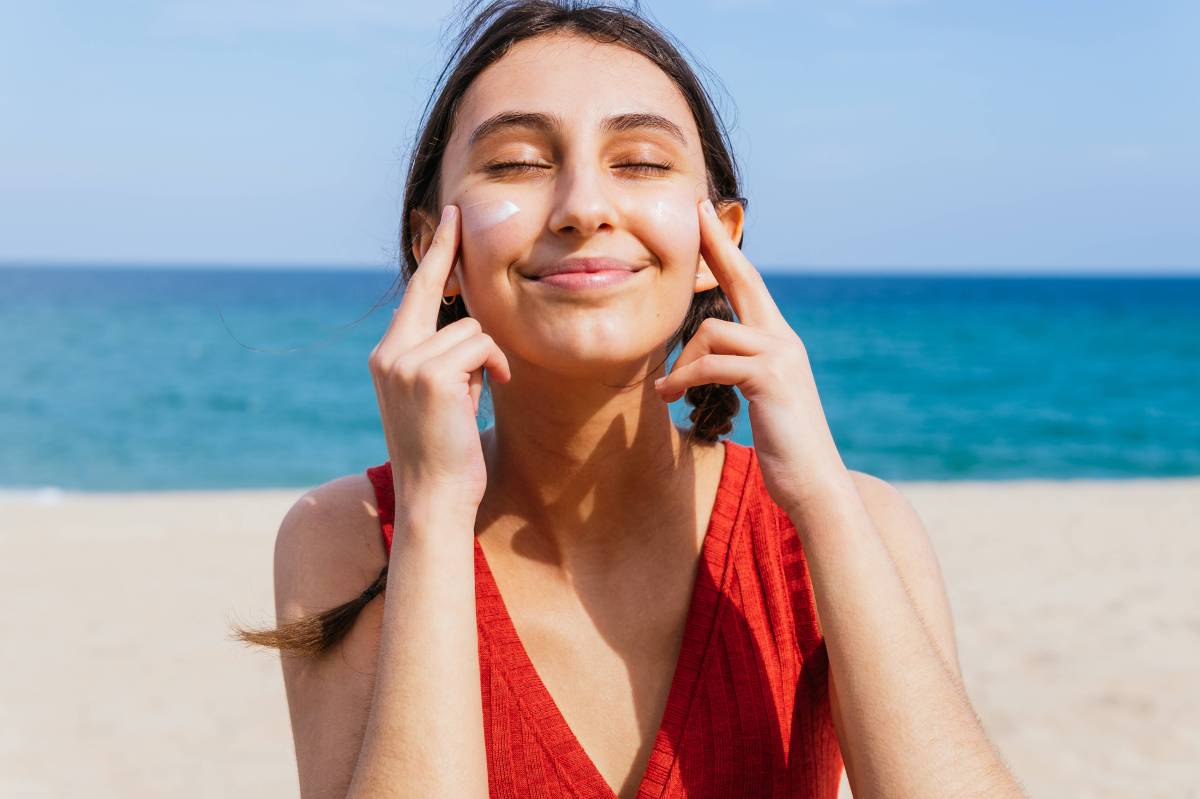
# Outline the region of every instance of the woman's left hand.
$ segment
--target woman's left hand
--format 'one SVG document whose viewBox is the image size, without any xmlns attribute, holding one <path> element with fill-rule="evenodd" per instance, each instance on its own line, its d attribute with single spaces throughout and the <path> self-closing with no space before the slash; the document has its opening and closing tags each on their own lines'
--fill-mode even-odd
<svg viewBox="0 0 1200 799">
<path fill-rule="evenodd" d="M 785 319 L 769 293 L 761 275 L 732 240 L 708 199 L 699 204 L 701 253 L 731 303 L 740 323 L 707 317 L 700 325 L 695 336 L 686 344 L 670 373 L 655 384 L 664 401 L 675 402 L 690 386 L 714 383 L 738 386 L 748 402 L 753 439 L 765 485 L 773 500 L 789 515 L 816 491 L 849 478 L 826 420 L 804 344 Z"/>
</svg>

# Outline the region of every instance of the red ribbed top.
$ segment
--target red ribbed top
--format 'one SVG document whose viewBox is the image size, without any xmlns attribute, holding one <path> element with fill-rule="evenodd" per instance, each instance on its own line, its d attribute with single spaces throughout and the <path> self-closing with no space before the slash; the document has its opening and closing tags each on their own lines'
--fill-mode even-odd
<svg viewBox="0 0 1200 799">
<path fill-rule="evenodd" d="M 837 799 L 843 764 L 829 705 L 827 651 L 819 633 L 807 565 L 795 527 L 766 491 L 754 449 L 725 439 L 726 456 L 694 584 L 682 645 L 659 730 L 636 799 L 720 798 L 731 799 L 778 797 Z M 615 795 L 571 731 L 537 673 L 522 644 L 477 540 L 475 550 L 477 617 L 489 792 L 494 799 L 615 799 Z M 394 517 L 394 496 L 390 462 L 366 469 L 375 489 L 385 545 L 390 554 Z"/>
</svg>

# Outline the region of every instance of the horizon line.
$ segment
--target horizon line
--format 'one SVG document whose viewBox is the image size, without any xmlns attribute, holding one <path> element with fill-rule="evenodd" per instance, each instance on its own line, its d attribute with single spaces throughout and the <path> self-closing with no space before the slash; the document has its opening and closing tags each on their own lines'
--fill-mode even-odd
<svg viewBox="0 0 1200 799">
<path fill-rule="evenodd" d="M 1200 266 L 1160 265 L 1139 266 L 1123 265 L 1029 265 L 863 264 L 795 264 L 789 265 L 766 264 L 756 266 L 763 273 L 836 275 L 840 274 L 981 276 L 989 275 L 1036 276 L 1052 277 L 1069 276 L 1200 277 Z M 39 267 L 61 269 L 105 268 L 119 270 L 193 270 L 226 271 L 279 270 L 348 272 L 376 272 L 382 269 L 397 269 L 396 262 L 239 261 L 235 260 L 129 259 L 66 259 L 0 258 L 0 269 Z"/>
</svg>

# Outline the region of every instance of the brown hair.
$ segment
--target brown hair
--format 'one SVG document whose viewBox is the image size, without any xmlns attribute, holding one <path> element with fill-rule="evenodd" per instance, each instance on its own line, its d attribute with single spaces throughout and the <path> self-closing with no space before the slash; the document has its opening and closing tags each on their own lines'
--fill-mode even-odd
<svg viewBox="0 0 1200 799">
<path fill-rule="evenodd" d="M 620 44 L 650 59 L 674 81 L 690 107 L 699 132 L 706 167 L 709 197 L 718 208 L 735 201 L 746 208 L 748 201 L 741 196 L 738 169 L 725 127 L 708 93 L 672 38 L 642 14 L 635 0 L 630 8 L 567 0 L 475 0 L 460 11 L 460 18 L 471 17 L 456 38 L 450 57 L 427 104 L 408 171 L 401 228 L 402 279 L 409 280 L 419 265 L 413 254 L 412 212 L 420 208 L 436 219 L 439 215 L 439 176 L 441 161 L 462 98 L 473 79 L 520 41 L 555 32 L 578 33 L 603 43 Z M 236 639 L 294 654 L 315 655 L 329 649 L 348 632 L 361 609 L 386 587 L 387 566 L 362 594 L 337 607 L 264 631 L 235 628 Z M 683 397 L 692 407 L 688 438 L 714 442 L 732 429 L 732 420 L 740 408 L 739 398 L 731 385 L 711 384 L 688 387 Z M 720 286 L 696 294 L 680 326 L 666 344 L 667 355 L 695 335 L 705 317 L 733 321 L 735 315 Z M 440 306 L 437 329 L 469 315 L 460 295 L 450 304 Z"/>
</svg>

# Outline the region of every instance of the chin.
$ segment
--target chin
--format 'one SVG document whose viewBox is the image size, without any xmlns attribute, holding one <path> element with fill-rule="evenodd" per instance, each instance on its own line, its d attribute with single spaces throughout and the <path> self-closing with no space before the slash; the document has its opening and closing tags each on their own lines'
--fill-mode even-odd
<svg viewBox="0 0 1200 799">
<path fill-rule="evenodd" d="M 514 354 L 534 367 L 571 379 L 598 379 L 613 383 L 627 383 L 636 379 L 638 374 L 662 358 L 662 342 L 666 339 L 649 336 L 644 340 L 627 335 L 597 336 L 583 336 L 577 331 L 560 335 L 544 337 L 527 333 L 512 348 Z"/>
<path fill-rule="evenodd" d="M 478 320 L 505 353 L 534 367 L 565 376 L 581 378 L 602 376 L 610 382 L 636 380 L 636 371 L 659 365 L 665 354 L 665 344 L 681 322 L 686 311 L 686 301 L 677 309 L 666 309 L 661 296 L 635 298 L 633 302 L 616 301 L 604 307 L 546 307 L 526 301 L 512 307 L 480 309 L 488 318 Z"/>
</svg>

